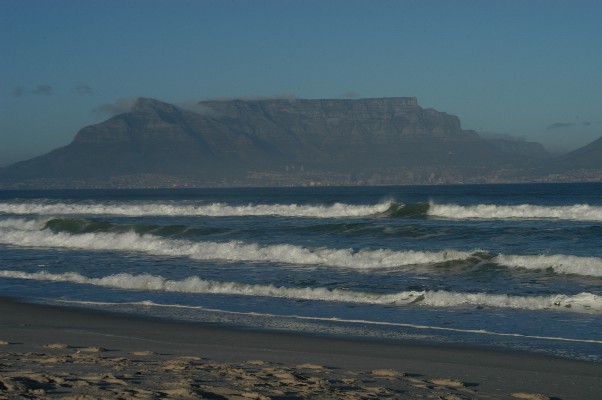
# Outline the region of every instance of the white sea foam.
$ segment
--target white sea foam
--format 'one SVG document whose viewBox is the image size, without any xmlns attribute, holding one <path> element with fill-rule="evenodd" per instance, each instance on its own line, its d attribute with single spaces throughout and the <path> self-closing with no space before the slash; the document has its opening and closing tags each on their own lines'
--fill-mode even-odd
<svg viewBox="0 0 602 400">
<path fill-rule="evenodd" d="M 431 203 L 427 213 L 429 216 L 452 219 L 554 219 L 584 221 L 602 221 L 602 207 L 584 204 L 565 206 L 543 206 L 526 204 L 516 205 L 502 205 L 482 204 L 469 206 L 465 206 L 453 204 L 439 204 Z"/>
<path fill-rule="evenodd" d="M 161 256 L 187 257 L 198 260 L 206 260 L 268 262 L 302 265 L 324 265 L 338 267 L 363 269 L 392 268 L 411 265 L 440 263 L 448 261 L 466 259 L 474 253 L 454 250 L 432 252 L 424 251 L 394 251 L 386 249 L 373 250 L 367 249 L 356 251 L 350 249 L 310 248 L 288 244 L 262 245 L 237 241 L 223 242 L 197 242 L 163 238 L 149 234 L 141 235 L 133 232 L 121 233 L 94 233 L 72 234 L 47 230 L 34 230 L 37 225 L 27 220 L 23 220 L 22 229 L 0 228 L 0 243 L 17 246 L 62 248 L 84 250 L 132 251 Z M 12 220 L 11 225 L 18 226 L 17 220 Z"/>
<path fill-rule="evenodd" d="M 328 205 L 267 204 L 230 205 L 223 203 L 213 203 L 209 204 L 195 203 L 148 202 L 128 203 L 61 203 L 42 200 L 35 202 L 10 202 L 0 203 L 0 213 L 12 214 L 63 215 L 108 215 L 131 216 L 209 216 L 213 217 L 226 216 L 276 216 L 299 217 L 327 218 L 358 217 L 374 215 L 387 211 L 393 203 L 389 201 L 370 205 L 358 205 L 339 203 Z"/>
<path fill-rule="evenodd" d="M 71 272 L 56 274 L 43 271 L 33 273 L 9 270 L 0 270 L 0 277 L 43 281 L 76 283 L 129 290 L 143 290 L 186 293 L 240 295 L 322 301 L 404 306 L 409 305 L 432 307 L 441 307 L 482 306 L 498 308 L 512 308 L 534 310 L 559 310 L 596 313 L 602 312 L 602 297 L 589 293 L 581 293 L 576 295 L 514 296 L 503 294 L 469 293 L 442 291 L 407 291 L 388 294 L 318 287 L 293 288 L 268 285 L 205 280 L 195 276 L 180 280 L 167 279 L 161 276 L 146 274 L 134 275 L 126 273 L 121 273 L 98 278 L 87 277 L 75 272 Z"/>
<path fill-rule="evenodd" d="M 8 228 L 13 229 L 24 231 L 36 231 L 42 229 L 46 223 L 50 218 L 29 219 L 15 218 L 4 218 L 0 220 L 0 229 L 4 228 Z"/>
<path fill-rule="evenodd" d="M 232 205 L 225 203 L 208 203 L 143 202 L 67 203 L 41 199 L 37 201 L 0 202 L 0 214 L 72 215 L 108 215 L 131 216 L 208 216 L 212 217 L 227 216 L 274 216 L 328 218 L 362 217 L 382 214 L 396 204 L 392 201 L 386 201 L 375 204 L 361 205 L 338 203 L 327 205 L 269 204 Z M 427 212 L 428 216 L 453 219 L 555 219 L 585 221 L 602 221 L 602 207 L 583 204 L 564 206 L 544 206 L 528 204 L 509 205 L 482 204 L 466 206 L 454 204 L 441 204 L 431 203 Z"/>
<path fill-rule="evenodd" d="M 592 257 L 580 257 L 568 255 L 556 254 L 558 255 L 499 255 L 492 260 L 500 265 L 513 268 L 521 268 L 537 270 L 550 269 L 557 273 L 564 274 L 574 274 L 588 276 L 602 277 L 602 258 Z"/>
</svg>

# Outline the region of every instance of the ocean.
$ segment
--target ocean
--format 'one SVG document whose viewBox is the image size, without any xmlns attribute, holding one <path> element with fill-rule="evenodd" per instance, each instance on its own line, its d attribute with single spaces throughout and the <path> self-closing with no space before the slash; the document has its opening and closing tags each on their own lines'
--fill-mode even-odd
<svg viewBox="0 0 602 400">
<path fill-rule="evenodd" d="M 16 297 L 29 302 L 96 309 L 154 317 L 230 325 L 245 329 L 263 329 L 379 340 L 480 346 L 548 354 L 574 359 L 602 362 L 602 183 L 582 184 L 460 185 L 421 186 L 114 190 L 0 191 L 0 295 Z"/>
</svg>

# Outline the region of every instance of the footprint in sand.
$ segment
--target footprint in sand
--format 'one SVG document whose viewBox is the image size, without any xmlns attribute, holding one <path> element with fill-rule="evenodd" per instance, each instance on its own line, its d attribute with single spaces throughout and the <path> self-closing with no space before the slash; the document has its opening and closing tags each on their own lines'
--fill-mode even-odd
<svg viewBox="0 0 602 400">
<path fill-rule="evenodd" d="M 370 371 L 371 374 L 375 376 L 381 377 L 394 378 L 404 377 L 407 375 L 403 372 L 387 369 L 376 369 L 378 370 L 374 370 Z"/>
<path fill-rule="evenodd" d="M 100 347 L 87 347 L 83 348 L 81 348 L 77 351 L 81 352 L 92 353 L 102 352 L 106 352 L 107 350 L 107 349 Z"/>
<path fill-rule="evenodd" d="M 550 398 L 546 396 L 541 394 L 527 393 L 520 392 L 518 393 L 512 393 L 511 396 L 515 398 L 527 400 L 549 400 Z"/>
<path fill-rule="evenodd" d="M 139 356 L 149 356 L 155 355 L 159 354 L 152 351 L 135 351 L 129 353 L 130 355 Z"/>
<path fill-rule="evenodd" d="M 71 346 L 67 344 L 61 343 L 53 343 L 51 344 L 47 344 L 43 345 L 43 347 L 53 349 L 66 349 L 71 348 Z"/>
<path fill-rule="evenodd" d="M 458 380 L 450 379 L 434 379 L 429 381 L 431 383 L 438 386 L 455 387 L 464 387 L 465 385 L 464 383 Z"/>
<path fill-rule="evenodd" d="M 302 369 L 323 370 L 327 370 L 328 368 L 324 366 L 315 364 L 307 363 L 306 364 L 302 364 L 297 366 L 297 368 Z"/>
<path fill-rule="evenodd" d="M 246 361 L 246 364 L 251 365 L 255 365 L 259 366 L 267 364 L 266 363 L 266 362 L 262 360 L 250 360 Z"/>
</svg>

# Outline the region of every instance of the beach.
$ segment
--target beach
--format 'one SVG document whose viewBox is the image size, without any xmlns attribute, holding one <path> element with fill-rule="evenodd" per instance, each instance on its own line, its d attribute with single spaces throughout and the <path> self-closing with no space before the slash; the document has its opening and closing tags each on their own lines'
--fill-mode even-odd
<svg viewBox="0 0 602 400">
<path fill-rule="evenodd" d="M 600 399 L 602 384 L 602 250 L 599 245 L 602 216 L 602 186 L 598 184 L 560 185 L 480 185 L 387 187 L 4 191 L 0 200 L 0 399 L 47 398 L 98 399 L 172 398 L 245 399 Z"/>
<path fill-rule="evenodd" d="M 22 303 L 10 298 L 1 298 L 0 306 L 0 398 L 70 398 L 77 399 L 116 398 L 306 399 L 402 398 L 469 399 L 596 399 L 602 391 L 602 369 L 600 364 L 521 352 L 504 351 L 483 347 L 363 340 L 293 333 L 242 329 L 216 324 L 181 322 L 72 308 Z"/>
</svg>

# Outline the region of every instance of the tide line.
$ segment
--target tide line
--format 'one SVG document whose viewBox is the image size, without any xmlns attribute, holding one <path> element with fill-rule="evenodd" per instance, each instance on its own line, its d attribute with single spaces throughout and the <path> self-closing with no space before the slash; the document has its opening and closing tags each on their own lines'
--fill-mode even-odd
<svg viewBox="0 0 602 400">
<path fill-rule="evenodd" d="M 245 312 L 240 312 L 209 308 L 201 306 L 190 306 L 174 304 L 161 304 L 150 301 L 118 303 L 106 302 L 78 301 L 61 300 L 43 299 L 47 301 L 65 304 L 72 304 L 98 306 L 113 306 L 126 305 L 150 307 L 165 308 L 174 308 L 195 309 L 213 313 L 219 313 L 235 315 L 267 317 L 326 322 L 331 322 L 374 325 L 411 328 L 415 329 L 444 331 L 507 337 L 515 337 L 544 340 L 598 344 L 602 345 L 602 340 L 568 338 L 553 336 L 531 335 L 516 333 L 509 333 L 490 331 L 482 329 L 465 329 L 425 325 L 420 325 L 407 323 L 363 320 L 357 319 L 348 319 L 307 316 L 293 315 L 282 315 L 267 313 Z"/>
</svg>

